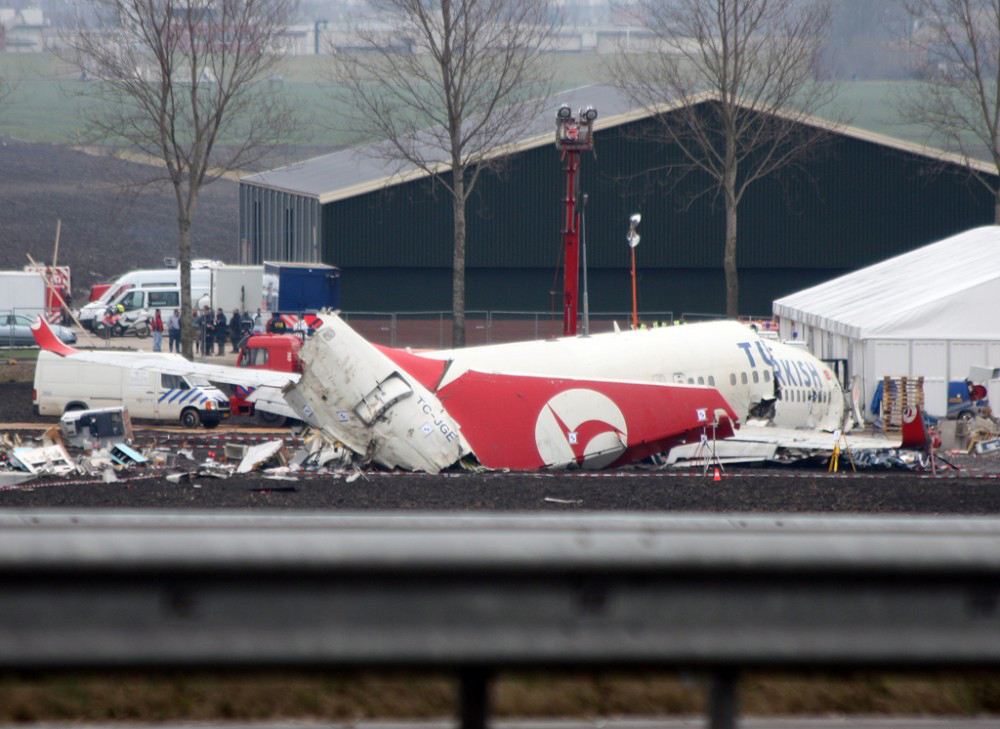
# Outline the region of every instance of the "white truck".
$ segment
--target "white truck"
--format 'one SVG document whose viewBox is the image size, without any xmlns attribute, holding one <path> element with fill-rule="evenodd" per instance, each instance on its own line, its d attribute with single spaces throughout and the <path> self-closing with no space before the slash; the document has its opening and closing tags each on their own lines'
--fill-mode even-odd
<svg viewBox="0 0 1000 729">
<path fill-rule="evenodd" d="M 23 314 L 32 318 L 44 313 L 46 308 L 46 290 L 44 278 L 37 272 L 11 271 L 0 271 L 0 312 L 7 313 Z"/>
<path fill-rule="evenodd" d="M 149 370 L 84 362 L 41 351 L 36 364 L 32 404 L 39 415 L 61 416 L 68 411 L 124 406 L 133 418 L 178 422 L 187 427 L 214 427 L 230 415 L 229 399 L 219 389 L 200 377 L 172 375 Z M 118 354 L 124 361 L 131 357 L 150 358 L 150 353 L 135 352 Z M 158 354 L 165 361 L 186 361 L 179 354 Z"/>
<path fill-rule="evenodd" d="M 213 311 L 222 308 L 227 316 L 235 309 L 252 313 L 258 308 L 262 307 L 263 265 L 227 265 L 209 269 L 208 299 L 207 304 Z"/>
</svg>

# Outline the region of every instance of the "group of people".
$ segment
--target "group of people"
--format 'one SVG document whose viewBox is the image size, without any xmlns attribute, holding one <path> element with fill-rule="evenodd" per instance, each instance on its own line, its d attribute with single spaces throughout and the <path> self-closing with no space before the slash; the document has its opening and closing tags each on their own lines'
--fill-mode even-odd
<svg viewBox="0 0 1000 729">
<path fill-rule="evenodd" d="M 278 313 L 273 313 L 268 320 L 259 308 L 254 316 L 235 308 L 228 318 L 221 307 L 213 313 L 209 306 L 204 306 L 201 311 L 196 309 L 192 311 L 192 320 L 196 334 L 195 345 L 196 352 L 208 356 L 225 354 L 226 340 L 231 343 L 233 354 L 237 353 L 244 337 L 251 333 L 282 333 L 296 331 L 311 333 L 303 315 L 301 314 L 295 327 L 288 327 Z M 165 322 L 160 309 L 156 309 L 150 324 L 153 338 L 153 351 L 162 352 L 163 333 L 167 333 L 170 352 L 181 353 L 181 320 L 179 310 L 175 309 Z"/>
<path fill-rule="evenodd" d="M 196 352 L 209 356 L 215 354 L 224 355 L 227 339 L 231 344 L 233 353 L 238 352 L 241 341 L 254 326 L 255 321 L 236 308 L 228 318 L 221 307 L 214 314 L 207 305 L 200 311 L 195 309 L 192 313 L 192 321 L 196 333 L 195 344 Z M 150 323 L 153 339 L 153 352 L 162 352 L 163 334 L 167 333 L 169 351 L 181 353 L 181 319 L 179 310 L 174 309 L 167 321 L 163 321 L 161 309 L 156 309 L 154 316 Z"/>
<path fill-rule="evenodd" d="M 239 345 L 245 335 L 244 322 L 250 320 L 236 308 L 228 318 L 221 307 L 214 312 L 206 305 L 200 312 L 196 311 L 192 312 L 192 319 L 195 330 L 198 335 L 195 343 L 196 351 L 206 356 L 216 354 L 220 356 L 224 355 L 227 339 L 231 344 L 233 354 L 238 353 Z"/>
</svg>

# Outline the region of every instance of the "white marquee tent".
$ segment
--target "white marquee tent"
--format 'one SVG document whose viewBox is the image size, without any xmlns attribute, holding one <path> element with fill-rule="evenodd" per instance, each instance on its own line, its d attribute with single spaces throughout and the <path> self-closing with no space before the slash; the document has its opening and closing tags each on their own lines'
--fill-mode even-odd
<svg viewBox="0 0 1000 729">
<path fill-rule="evenodd" d="M 783 339 L 801 339 L 816 356 L 825 359 L 847 359 L 850 374 L 863 377 L 862 403 L 869 403 L 876 384 L 885 376 L 924 376 L 927 411 L 936 416 L 947 413 L 947 382 L 967 378 L 970 366 L 1000 367 L 1000 225 L 973 229 L 774 301 L 773 310 Z"/>
</svg>

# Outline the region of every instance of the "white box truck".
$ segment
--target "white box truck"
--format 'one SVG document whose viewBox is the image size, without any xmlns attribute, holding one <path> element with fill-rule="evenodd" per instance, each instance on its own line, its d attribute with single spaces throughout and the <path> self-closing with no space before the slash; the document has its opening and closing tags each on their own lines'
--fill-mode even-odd
<svg viewBox="0 0 1000 729">
<path fill-rule="evenodd" d="M 0 312 L 7 313 L 19 313 L 31 317 L 44 314 L 46 306 L 46 290 L 44 278 L 37 272 L 11 271 L 0 271 Z"/>
<path fill-rule="evenodd" d="M 263 265 L 249 266 L 228 265 L 221 267 L 210 269 L 209 304 L 213 311 L 221 307 L 228 317 L 234 309 L 253 314 L 257 308 L 262 308 Z"/>
<path fill-rule="evenodd" d="M 230 415 L 229 400 L 219 389 L 200 377 L 172 375 L 144 369 L 136 369 L 85 362 L 59 356 L 47 351 L 40 351 L 36 365 L 33 394 L 34 409 L 40 415 L 62 416 L 67 411 L 125 406 L 133 418 L 178 422 L 188 427 L 203 426 L 212 428 Z M 187 362 L 180 355 L 163 353 L 159 355 L 165 361 Z M 150 358 L 150 353 L 119 353 L 125 362 L 130 357 Z"/>
</svg>

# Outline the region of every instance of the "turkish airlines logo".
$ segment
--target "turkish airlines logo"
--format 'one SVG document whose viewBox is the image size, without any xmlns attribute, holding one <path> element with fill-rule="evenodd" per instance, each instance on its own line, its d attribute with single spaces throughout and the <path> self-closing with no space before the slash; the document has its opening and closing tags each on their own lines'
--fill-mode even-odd
<svg viewBox="0 0 1000 729">
<path fill-rule="evenodd" d="M 540 409 L 535 426 L 535 439 L 539 455 L 545 464 L 551 466 L 560 466 L 574 463 L 583 468 L 598 469 L 610 465 L 622 454 L 627 446 L 627 428 L 624 416 L 618 406 L 604 394 L 589 389 L 570 389 L 555 395 Z"/>
</svg>

